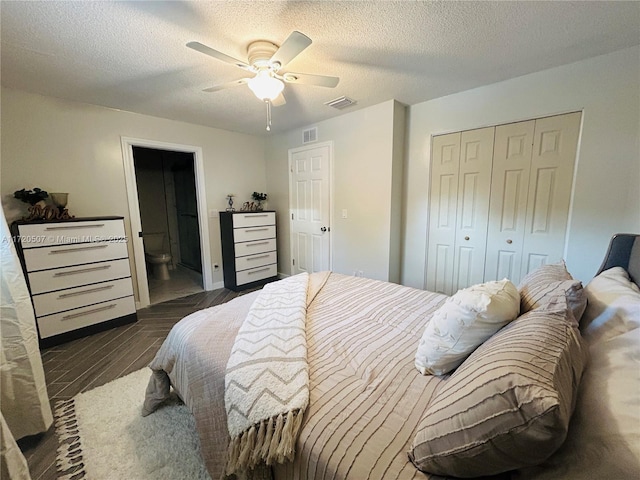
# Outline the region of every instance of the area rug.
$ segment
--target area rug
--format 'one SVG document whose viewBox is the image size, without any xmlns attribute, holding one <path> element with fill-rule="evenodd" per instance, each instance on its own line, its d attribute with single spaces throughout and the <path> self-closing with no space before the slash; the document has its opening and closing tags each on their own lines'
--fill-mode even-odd
<svg viewBox="0 0 640 480">
<path fill-rule="evenodd" d="M 78 395 L 71 400 L 57 403 L 55 411 L 56 429 L 60 442 L 57 461 L 59 480 L 106 480 L 121 479 L 150 480 L 164 479 L 179 480 L 210 480 L 201 457 L 199 441 L 191 414 L 175 395 L 167 404 L 151 415 L 143 418 L 140 413 L 150 370 L 145 368 L 102 386 Z"/>
</svg>

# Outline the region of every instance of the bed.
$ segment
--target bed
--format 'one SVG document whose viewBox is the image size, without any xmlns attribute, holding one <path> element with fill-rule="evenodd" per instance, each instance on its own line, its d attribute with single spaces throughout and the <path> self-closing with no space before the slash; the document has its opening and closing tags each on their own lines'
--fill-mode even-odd
<svg viewBox="0 0 640 480">
<path fill-rule="evenodd" d="M 418 371 L 416 348 L 423 343 L 429 323 L 453 302 L 453 297 L 378 281 L 326 272 L 309 275 L 306 290 L 306 356 L 308 363 L 308 401 L 290 460 L 241 472 L 253 478 L 296 479 L 433 479 L 484 476 L 525 479 L 562 478 L 609 478 L 607 462 L 598 461 L 601 477 L 571 475 L 575 461 L 589 468 L 594 447 L 610 444 L 618 478 L 631 478 L 640 471 L 640 424 L 638 361 L 640 322 L 640 290 L 636 287 L 640 272 L 640 242 L 635 235 L 614 236 L 600 273 L 585 289 L 567 273 L 564 264 L 551 266 L 518 287 L 519 316 L 471 349 L 471 354 L 449 374 L 423 375 Z M 253 292 L 222 305 L 191 314 L 175 326 L 152 362 L 143 415 L 153 413 L 174 388 L 194 415 L 205 462 L 213 480 L 226 477 L 230 436 L 225 407 L 225 376 L 228 364 L 238 348 L 233 344 L 262 292 Z M 602 374 L 614 379 L 611 392 L 621 393 L 621 401 L 604 402 L 623 412 L 607 412 L 617 422 L 603 422 L 604 432 L 591 432 L 581 411 L 593 414 L 602 410 Z M 622 363 L 625 382 L 620 381 L 622 373 L 606 365 L 592 369 L 588 356 Z M 580 436 L 586 439 L 589 449 L 581 450 Z M 548 392 L 543 399 L 535 398 L 540 391 Z"/>
</svg>

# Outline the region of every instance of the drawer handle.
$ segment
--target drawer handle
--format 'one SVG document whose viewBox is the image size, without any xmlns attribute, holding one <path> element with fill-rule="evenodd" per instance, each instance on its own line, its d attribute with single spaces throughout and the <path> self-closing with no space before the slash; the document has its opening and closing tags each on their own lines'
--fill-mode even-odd
<svg viewBox="0 0 640 480">
<path fill-rule="evenodd" d="M 86 228 L 90 228 L 103 227 L 106 225 L 104 224 L 94 224 L 90 225 L 74 225 L 64 226 L 46 227 L 45 230 L 58 230 L 71 229 Z"/>
<path fill-rule="evenodd" d="M 78 296 L 91 293 L 107 290 L 114 288 L 114 285 L 106 285 L 108 286 L 103 286 L 95 288 L 80 291 L 63 294 L 60 295 L 56 298 L 61 299 Z"/>
<path fill-rule="evenodd" d="M 92 245 L 94 246 L 89 246 L 73 248 L 70 248 L 62 250 L 53 250 L 48 254 L 57 254 L 70 252 L 74 252 L 88 250 L 106 248 L 109 246 L 107 245 Z"/>
<path fill-rule="evenodd" d="M 249 232 L 266 231 L 270 229 L 267 227 L 263 227 L 261 228 L 246 229 L 246 230 L 244 231 Z"/>
<path fill-rule="evenodd" d="M 265 217 L 266 217 L 269 215 L 266 213 L 262 214 L 251 214 L 249 215 L 245 214 L 244 217 L 245 218 Z"/>
<path fill-rule="evenodd" d="M 111 265 L 103 265 L 105 266 L 100 266 L 80 269 L 78 270 L 69 271 L 65 272 L 58 272 L 53 275 L 55 277 L 59 277 L 89 272 L 103 270 L 111 268 Z"/>
<path fill-rule="evenodd" d="M 262 245 L 269 244 L 269 241 L 263 241 L 259 242 L 247 243 L 246 246 L 249 247 Z"/>
<path fill-rule="evenodd" d="M 255 260 L 260 259 L 267 258 L 271 255 L 269 254 L 263 254 L 265 255 L 260 255 L 249 257 L 247 257 L 247 261 Z"/>
<path fill-rule="evenodd" d="M 66 315 L 62 317 L 62 320 L 67 320 L 84 316 L 90 314 L 108 310 L 112 309 L 116 307 L 116 304 L 110 304 L 110 305 L 93 309 L 79 313 L 72 314 Z"/>
<path fill-rule="evenodd" d="M 247 272 L 249 275 L 258 273 L 270 270 L 270 267 L 265 267 L 260 269 Z"/>
</svg>

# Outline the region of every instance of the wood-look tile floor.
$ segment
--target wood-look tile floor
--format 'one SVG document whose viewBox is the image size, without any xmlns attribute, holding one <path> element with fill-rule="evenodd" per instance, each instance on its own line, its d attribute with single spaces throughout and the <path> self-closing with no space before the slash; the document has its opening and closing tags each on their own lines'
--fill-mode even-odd
<svg viewBox="0 0 640 480">
<path fill-rule="evenodd" d="M 204 292 L 152 306 L 138 311 L 138 318 L 137 322 L 46 349 L 41 352 L 48 391 L 52 407 L 59 401 L 69 399 L 80 393 L 102 385 L 145 367 L 153 358 L 173 325 L 188 314 L 206 308 L 224 303 L 241 294 L 224 289 Z M 58 442 L 53 425 L 45 434 L 22 439 L 18 442 L 27 460 L 32 480 L 53 480 L 57 478 L 55 462 Z"/>
</svg>

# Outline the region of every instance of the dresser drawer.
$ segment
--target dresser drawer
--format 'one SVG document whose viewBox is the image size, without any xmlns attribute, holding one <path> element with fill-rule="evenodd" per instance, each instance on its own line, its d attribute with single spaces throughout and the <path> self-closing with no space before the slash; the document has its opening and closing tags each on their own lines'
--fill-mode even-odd
<svg viewBox="0 0 640 480">
<path fill-rule="evenodd" d="M 264 253 L 259 254 L 236 258 L 235 263 L 236 271 L 240 271 L 263 266 L 277 263 L 277 253 L 274 251 L 270 252 Z"/>
<path fill-rule="evenodd" d="M 38 326 L 41 338 L 45 338 L 72 331 L 77 329 L 135 313 L 135 304 L 133 296 L 118 299 L 65 312 L 38 318 Z"/>
<path fill-rule="evenodd" d="M 35 271 L 74 265 L 78 265 L 117 259 L 128 258 L 127 245 L 123 242 L 119 242 L 113 243 L 103 242 L 101 243 L 91 243 L 76 245 L 61 245 L 48 247 L 25 249 L 24 254 L 27 271 Z"/>
<path fill-rule="evenodd" d="M 122 220 L 104 220 L 98 221 L 60 222 L 55 223 L 45 224 L 19 225 L 19 232 L 21 243 L 24 249 L 60 244 L 98 242 L 111 241 L 125 238 L 124 224 Z"/>
<path fill-rule="evenodd" d="M 31 291 L 33 295 L 84 285 L 102 282 L 121 278 L 130 277 L 130 267 L 128 259 L 122 259 L 85 265 L 33 272 L 28 274 Z"/>
<path fill-rule="evenodd" d="M 277 265 L 273 264 L 267 266 L 255 268 L 238 272 L 236 274 L 236 284 L 241 285 L 264 279 L 276 276 L 277 274 Z"/>
<path fill-rule="evenodd" d="M 270 225 L 275 225 L 275 212 L 261 212 L 259 213 L 237 213 L 233 215 L 233 228 L 238 228 L 255 226 Z"/>
<path fill-rule="evenodd" d="M 126 278 L 117 280 L 90 285 L 86 285 L 59 291 L 35 295 L 32 296 L 36 315 L 38 317 L 55 313 L 73 309 L 131 295 L 133 294 L 131 279 Z"/>
<path fill-rule="evenodd" d="M 276 250 L 276 238 L 271 238 L 273 239 L 268 239 L 250 242 L 239 243 L 235 244 L 235 257 L 238 257 L 267 252 Z"/>
<path fill-rule="evenodd" d="M 274 225 L 269 226 L 260 226 L 245 228 L 234 229 L 234 240 L 236 243 L 241 242 L 253 241 L 255 240 L 264 239 L 275 238 L 276 234 L 276 229 Z"/>
</svg>

